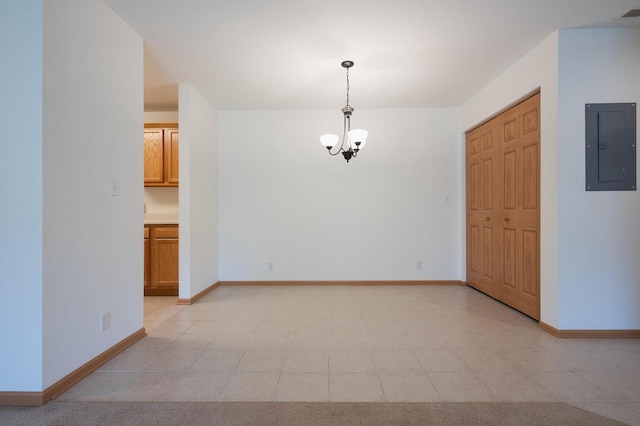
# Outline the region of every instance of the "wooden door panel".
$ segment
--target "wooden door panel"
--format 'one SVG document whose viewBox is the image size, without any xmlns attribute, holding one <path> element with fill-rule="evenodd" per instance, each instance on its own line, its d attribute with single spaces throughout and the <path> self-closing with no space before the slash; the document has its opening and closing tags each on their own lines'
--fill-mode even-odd
<svg viewBox="0 0 640 426">
<path fill-rule="evenodd" d="M 501 300 L 524 313 L 534 318 L 539 316 L 539 232 L 535 229 L 504 228 L 504 235 L 505 247 L 503 252 L 504 264 L 504 277 L 501 288 Z"/>
<path fill-rule="evenodd" d="M 517 184 L 516 180 L 517 168 L 517 155 L 516 151 L 510 151 L 503 154 L 503 204 L 502 208 L 505 210 L 516 209 L 517 203 Z"/>
<path fill-rule="evenodd" d="M 522 167 L 523 175 L 523 185 L 522 189 L 523 199 L 523 209 L 538 209 L 538 179 L 537 181 L 539 167 L 538 154 L 538 145 L 530 145 L 523 148 L 523 163 Z"/>
<path fill-rule="evenodd" d="M 482 188 L 483 192 L 482 196 L 483 210 L 493 210 L 493 191 L 494 187 L 493 174 L 493 164 L 494 158 L 483 159 L 482 168 Z"/>
<path fill-rule="evenodd" d="M 539 131 L 538 125 L 539 119 L 538 120 L 539 112 L 539 106 L 535 104 L 531 105 L 530 106 L 531 102 L 527 105 L 528 111 L 524 112 L 522 117 L 523 129 L 522 133 L 524 137 L 528 134 Z"/>
<path fill-rule="evenodd" d="M 539 253 L 538 244 L 539 237 L 537 230 L 523 230 L 522 233 L 522 284 L 523 282 L 522 291 L 531 296 L 536 297 L 539 295 L 538 286 L 538 251 Z"/>
<path fill-rule="evenodd" d="M 480 233 L 479 226 L 473 224 L 470 228 L 469 242 L 470 244 L 470 270 L 477 274 L 481 274 L 480 263 Z"/>
<path fill-rule="evenodd" d="M 480 180 L 480 166 L 479 162 L 475 162 L 470 165 L 469 175 L 470 201 L 469 206 L 472 211 L 476 211 L 480 210 L 480 204 L 481 196 L 479 192 L 481 187 Z"/>
<path fill-rule="evenodd" d="M 494 138 L 493 129 L 486 129 L 482 135 L 482 150 L 485 151 L 491 150 L 494 148 L 495 144 Z"/>
<path fill-rule="evenodd" d="M 517 125 L 516 118 L 513 117 L 513 114 L 507 118 L 508 112 L 503 113 L 502 126 L 502 144 L 507 143 L 512 141 L 517 138 Z"/>
<path fill-rule="evenodd" d="M 483 226 L 482 247 L 482 254 L 483 266 L 482 273 L 485 278 L 492 280 L 494 277 L 493 271 L 494 263 L 493 256 L 494 258 L 494 230 L 492 226 Z"/>
<path fill-rule="evenodd" d="M 475 135 L 474 135 L 469 139 L 467 151 L 470 156 L 474 156 L 479 153 L 481 152 L 480 145 L 480 138 L 479 134 Z"/>
<path fill-rule="evenodd" d="M 516 261 L 517 257 L 516 248 L 516 230 L 512 229 L 504 228 L 503 233 L 503 254 L 502 258 L 503 272 L 503 285 L 516 289 Z"/>
</svg>

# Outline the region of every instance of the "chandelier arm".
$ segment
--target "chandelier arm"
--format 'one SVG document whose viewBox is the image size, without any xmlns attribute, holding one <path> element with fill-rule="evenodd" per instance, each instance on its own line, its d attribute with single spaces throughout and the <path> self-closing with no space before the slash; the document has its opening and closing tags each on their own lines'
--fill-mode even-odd
<svg viewBox="0 0 640 426">
<path fill-rule="evenodd" d="M 350 123 L 350 118 L 346 115 L 345 114 L 343 121 L 343 133 L 341 147 L 341 151 L 348 151 L 344 149 L 345 141 L 347 136 L 348 128 L 350 125 L 348 127 L 348 123 Z M 350 145 L 348 145 L 348 148 L 350 148 Z"/>
<path fill-rule="evenodd" d="M 344 134 L 345 136 L 344 128 L 346 127 L 343 127 L 342 134 L 342 142 L 340 143 L 340 147 L 335 153 L 335 154 L 330 151 L 332 150 L 329 150 L 329 155 L 333 156 L 334 157 L 337 155 L 342 153 L 343 151 L 344 153 Z M 346 126 L 346 123 L 343 125 Z"/>
<path fill-rule="evenodd" d="M 343 121 L 343 134 L 341 144 L 338 150 L 334 153 L 331 152 L 331 150 L 328 151 L 331 156 L 335 156 L 341 153 L 347 151 L 344 149 L 345 137 L 347 134 L 347 120 L 348 118 L 345 114 Z"/>
</svg>

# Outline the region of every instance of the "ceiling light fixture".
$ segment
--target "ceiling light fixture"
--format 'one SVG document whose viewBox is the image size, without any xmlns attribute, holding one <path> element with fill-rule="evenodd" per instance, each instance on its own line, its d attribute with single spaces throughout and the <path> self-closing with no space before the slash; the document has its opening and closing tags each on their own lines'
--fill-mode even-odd
<svg viewBox="0 0 640 426">
<path fill-rule="evenodd" d="M 352 157 L 355 158 L 366 143 L 366 139 L 368 135 L 367 131 L 363 129 L 357 129 L 351 130 L 350 118 L 354 110 L 349 104 L 349 91 L 350 87 L 349 80 L 349 69 L 354 65 L 354 61 L 342 61 L 341 66 L 346 69 L 346 80 L 347 84 L 346 101 L 346 106 L 342 108 L 343 116 L 343 130 L 342 141 L 339 148 L 336 152 L 332 152 L 333 147 L 336 146 L 340 138 L 335 134 L 325 134 L 320 137 L 320 141 L 327 149 L 330 155 L 334 156 L 342 153 L 347 163 Z"/>
</svg>

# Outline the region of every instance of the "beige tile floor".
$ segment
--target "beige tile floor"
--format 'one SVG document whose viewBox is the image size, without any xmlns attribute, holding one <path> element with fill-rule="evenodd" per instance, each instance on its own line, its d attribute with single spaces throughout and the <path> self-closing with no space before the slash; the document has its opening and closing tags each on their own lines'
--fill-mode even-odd
<svg viewBox="0 0 640 426">
<path fill-rule="evenodd" d="M 178 306 L 174 297 L 145 297 L 144 322 L 148 335 L 61 396 L 60 400 L 318 401 L 563 401 L 630 424 L 640 425 L 640 340 L 557 339 L 538 329 L 537 322 L 466 286 L 258 286 L 254 287 L 220 287 L 192 306 Z"/>
</svg>

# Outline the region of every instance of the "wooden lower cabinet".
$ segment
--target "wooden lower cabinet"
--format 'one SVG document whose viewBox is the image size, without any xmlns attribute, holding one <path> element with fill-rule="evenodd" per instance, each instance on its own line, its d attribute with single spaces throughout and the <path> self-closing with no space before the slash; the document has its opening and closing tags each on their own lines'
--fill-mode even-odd
<svg viewBox="0 0 640 426">
<path fill-rule="evenodd" d="M 145 264 L 148 262 L 148 276 L 145 280 L 144 293 L 145 296 L 178 296 L 179 274 L 179 241 L 178 236 L 179 230 L 178 225 L 149 225 L 149 235 L 148 244 L 145 245 Z M 146 249 L 148 245 L 148 252 Z"/>
</svg>

